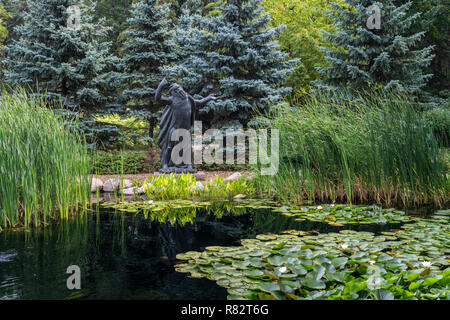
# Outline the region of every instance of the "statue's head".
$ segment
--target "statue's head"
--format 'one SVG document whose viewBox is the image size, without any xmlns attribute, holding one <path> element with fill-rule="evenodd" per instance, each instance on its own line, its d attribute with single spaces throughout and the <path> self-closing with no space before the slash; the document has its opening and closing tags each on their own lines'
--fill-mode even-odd
<svg viewBox="0 0 450 320">
<path fill-rule="evenodd" d="M 180 85 L 175 83 L 176 84 L 172 84 L 169 89 L 169 94 L 173 96 L 175 96 L 181 98 L 186 98 L 186 93 Z"/>
</svg>

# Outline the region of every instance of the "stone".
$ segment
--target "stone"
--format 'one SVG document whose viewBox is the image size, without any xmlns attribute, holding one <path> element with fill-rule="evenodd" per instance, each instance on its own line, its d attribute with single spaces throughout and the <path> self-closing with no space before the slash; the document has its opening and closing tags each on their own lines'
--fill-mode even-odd
<svg viewBox="0 0 450 320">
<path fill-rule="evenodd" d="M 123 189 L 121 192 L 121 194 L 128 195 L 139 195 L 144 194 L 144 191 L 143 187 L 135 188 L 137 187 L 133 187 L 131 188 Z"/>
<path fill-rule="evenodd" d="M 123 189 L 128 189 L 133 187 L 134 185 L 130 180 L 126 179 L 122 180 L 124 181 L 122 183 L 121 180 L 116 178 L 114 178 L 106 181 L 103 186 L 103 191 L 108 192 L 113 192 L 117 190 L 121 187 L 123 187 Z"/>
<path fill-rule="evenodd" d="M 101 191 L 103 188 L 103 181 L 98 178 L 93 177 L 92 179 L 91 190 L 92 193 L 96 192 L 98 188 Z"/>
<path fill-rule="evenodd" d="M 108 192 L 113 192 L 116 190 L 118 190 L 120 184 L 119 180 L 115 179 L 109 179 L 104 183 L 103 187 L 103 191 Z"/>
<path fill-rule="evenodd" d="M 134 187 L 134 183 L 131 181 L 127 179 L 124 179 L 122 184 L 118 186 L 121 187 L 124 189 L 126 189 Z"/>
<path fill-rule="evenodd" d="M 195 172 L 194 177 L 197 179 L 195 180 L 199 180 L 204 181 L 206 178 L 206 173 L 204 171 L 200 171 L 196 173 Z"/>
<path fill-rule="evenodd" d="M 229 182 L 234 181 L 242 177 L 242 174 L 239 172 L 235 172 L 237 173 L 234 173 L 225 179 L 224 181 Z"/>
<path fill-rule="evenodd" d="M 120 181 L 117 179 L 109 179 L 104 183 L 103 187 L 103 191 L 108 192 L 113 192 L 119 189 L 120 185 Z"/>
<path fill-rule="evenodd" d="M 239 199 L 245 199 L 246 197 L 246 195 L 240 194 L 236 195 L 232 198 L 236 200 Z"/>
</svg>

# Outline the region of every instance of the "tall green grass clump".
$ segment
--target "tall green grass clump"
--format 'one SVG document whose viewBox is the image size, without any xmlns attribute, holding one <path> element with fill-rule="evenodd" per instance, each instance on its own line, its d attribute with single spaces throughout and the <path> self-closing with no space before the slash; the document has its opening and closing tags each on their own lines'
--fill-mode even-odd
<svg viewBox="0 0 450 320">
<path fill-rule="evenodd" d="M 257 177 L 260 192 L 287 202 L 295 202 L 300 203 L 306 200 L 314 202 L 372 202 L 388 206 L 394 205 L 413 206 L 428 204 L 441 205 L 449 198 L 448 164 L 444 162 L 444 150 L 440 149 L 431 124 L 423 116 L 421 112 L 414 109 L 413 104 L 408 98 L 390 93 L 375 93 L 369 96 L 318 95 L 309 99 L 305 105 L 297 108 L 279 107 L 270 121 L 272 128 L 280 131 L 280 169 L 274 177 Z"/>
<path fill-rule="evenodd" d="M 90 194 L 90 188 L 88 178 L 88 159 L 86 147 L 81 136 L 77 133 L 69 130 L 64 127 L 62 119 L 46 107 L 43 101 L 29 96 L 23 91 L 17 91 L 13 93 L 2 92 L 0 99 L 0 228 L 19 226 L 29 227 L 45 225 L 50 219 L 59 218 L 66 218 L 72 213 L 87 207 Z"/>
</svg>

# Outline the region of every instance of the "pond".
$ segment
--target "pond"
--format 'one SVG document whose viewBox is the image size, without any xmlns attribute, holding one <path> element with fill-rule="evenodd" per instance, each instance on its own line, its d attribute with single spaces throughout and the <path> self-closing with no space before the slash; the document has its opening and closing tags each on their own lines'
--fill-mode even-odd
<svg viewBox="0 0 450 320">
<path fill-rule="evenodd" d="M 154 215 L 130 212 L 126 213 L 109 208 L 103 208 L 78 216 L 71 220 L 54 224 L 42 229 L 29 231 L 5 231 L 0 234 L 0 299 L 189 299 L 226 299 L 228 294 L 226 289 L 205 278 L 193 278 L 187 273 L 177 272 L 174 267 L 179 261 L 175 255 L 191 251 L 202 251 L 211 246 L 239 246 L 241 239 L 251 239 L 263 233 L 280 233 L 286 230 L 297 230 L 310 231 L 320 234 L 346 229 L 372 232 L 376 234 L 399 227 L 400 223 L 384 224 L 334 226 L 321 222 L 299 221 L 292 217 L 273 212 L 270 208 L 243 208 L 232 210 L 226 206 L 216 207 L 204 206 L 200 208 L 190 208 L 187 213 L 180 214 L 180 209 L 173 209 L 174 214 L 188 219 L 172 219 L 170 215 L 165 215 L 163 219 Z M 81 290 L 67 290 L 66 281 L 69 276 L 66 272 L 69 265 L 78 265 L 81 270 Z"/>
</svg>

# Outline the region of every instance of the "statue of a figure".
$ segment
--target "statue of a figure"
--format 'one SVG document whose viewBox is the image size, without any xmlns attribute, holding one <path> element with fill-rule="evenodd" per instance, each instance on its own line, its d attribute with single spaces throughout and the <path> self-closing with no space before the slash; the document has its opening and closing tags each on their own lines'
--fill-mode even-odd
<svg viewBox="0 0 450 320">
<path fill-rule="evenodd" d="M 172 133 L 178 129 L 184 129 L 190 132 L 194 123 L 195 113 L 198 108 L 210 101 L 218 99 L 213 94 L 201 100 L 196 100 L 182 89 L 184 88 L 177 84 L 172 84 L 169 89 L 170 97 L 162 97 L 162 91 L 168 84 L 167 80 L 164 78 L 159 85 L 156 91 L 155 96 L 156 101 L 161 101 L 167 104 L 162 114 L 160 125 L 160 130 L 158 138 L 158 144 L 161 149 L 161 162 L 162 166 L 161 173 L 177 172 L 194 173 L 195 171 L 192 164 L 192 144 L 190 144 L 189 149 L 191 153 L 191 159 L 190 163 L 183 163 L 176 165 L 172 161 L 171 156 L 173 147 L 179 142 L 171 141 Z"/>
</svg>

